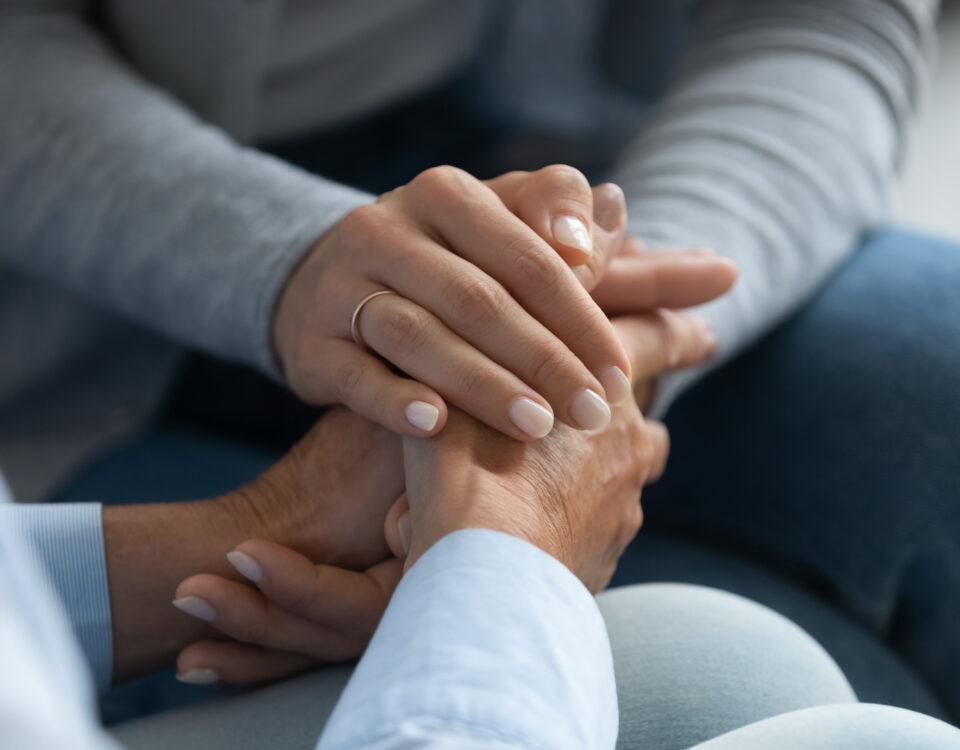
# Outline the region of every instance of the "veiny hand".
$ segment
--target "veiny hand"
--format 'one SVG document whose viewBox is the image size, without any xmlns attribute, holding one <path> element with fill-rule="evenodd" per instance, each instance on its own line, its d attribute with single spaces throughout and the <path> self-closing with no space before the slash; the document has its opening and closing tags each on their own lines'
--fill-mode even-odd
<svg viewBox="0 0 960 750">
<path fill-rule="evenodd" d="M 534 173 L 511 173 L 486 184 L 451 166 L 431 169 L 372 204 L 354 210 L 323 236 L 292 275 L 279 300 L 274 323 L 274 344 L 292 389 L 304 400 L 318 404 L 339 402 L 398 433 L 417 436 L 437 433 L 446 421 L 446 401 L 516 440 L 544 437 L 557 419 L 575 428 L 600 429 L 609 421 L 609 405 L 629 398 L 628 359 L 609 322 L 567 264 L 584 265 L 596 276 L 604 268 L 607 243 L 594 243 L 594 191 L 574 168 L 554 165 Z M 358 329 L 369 352 L 352 341 L 351 317 L 358 304 L 370 293 L 387 289 L 397 292 L 369 300 L 358 317 Z M 601 188 L 622 206 L 622 193 L 613 186 Z M 383 359 L 410 377 L 395 374 Z"/>
<path fill-rule="evenodd" d="M 593 592 L 602 589 L 612 576 L 616 562 L 643 522 L 639 499 L 642 485 L 662 474 L 668 450 L 668 437 L 662 425 L 643 421 L 637 408 L 632 404 L 616 408 L 610 426 L 602 432 L 587 433 L 559 425 L 545 440 L 525 446 L 454 410 L 443 433 L 431 439 L 403 439 L 408 493 L 393 506 L 382 525 L 390 547 L 396 555 L 360 573 L 315 562 L 283 545 L 261 540 L 246 541 L 227 555 L 232 565 L 257 588 L 213 574 L 192 575 L 177 587 L 177 600 L 204 601 L 210 624 L 230 641 L 202 640 L 185 647 L 177 659 L 178 675 L 183 681 L 242 683 L 273 679 L 320 664 L 355 658 L 365 650 L 403 570 L 441 537 L 460 528 L 491 528 L 523 538 L 563 561 Z"/>
</svg>

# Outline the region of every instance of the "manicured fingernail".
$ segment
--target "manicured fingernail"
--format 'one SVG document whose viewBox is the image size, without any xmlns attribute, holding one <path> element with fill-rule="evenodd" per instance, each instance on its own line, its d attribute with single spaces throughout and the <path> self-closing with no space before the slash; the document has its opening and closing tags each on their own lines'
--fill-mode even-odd
<svg viewBox="0 0 960 750">
<path fill-rule="evenodd" d="M 400 516 L 397 521 L 397 527 L 405 555 L 409 554 L 410 544 L 412 533 L 412 524 L 409 512 Z"/>
<path fill-rule="evenodd" d="M 616 229 L 621 221 L 626 215 L 625 200 L 622 189 L 614 183 L 605 183 L 595 188 L 594 203 L 594 223 L 606 231 L 612 231 Z"/>
<path fill-rule="evenodd" d="M 202 668 L 188 670 L 187 672 L 177 674 L 176 679 L 183 683 L 198 685 L 209 685 L 220 681 L 220 677 L 218 672 L 212 669 Z"/>
<path fill-rule="evenodd" d="M 573 216 L 566 215 L 556 217 L 553 222 L 552 230 L 556 242 L 566 246 L 578 249 L 588 255 L 593 253 L 593 242 L 589 232 L 583 221 Z"/>
<path fill-rule="evenodd" d="M 514 425 L 523 432 L 535 438 L 541 438 L 547 435 L 553 428 L 554 418 L 552 413 L 547 409 L 526 397 L 519 397 L 513 401 L 509 409 L 509 416 Z"/>
<path fill-rule="evenodd" d="M 631 395 L 632 391 L 632 386 L 626 374 L 617 366 L 613 366 L 606 370 L 600 377 L 600 381 L 606 394 L 608 403 L 613 404 L 621 404 L 627 401 Z"/>
<path fill-rule="evenodd" d="M 259 582 L 263 580 L 264 575 L 261 567 L 257 561 L 249 555 L 239 550 L 235 550 L 227 553 L 226 557 L 231 564 L 241 575 L 254 582 Z"/>
<path fill-rule="evenodd" d="M 217 613 L 213 606 L 208 602 L 198 597 L 192 596 L 187 596 L 172 601 L 172 605 L 187 614 L 201 620 L 210 621 L 216 619 Z"/>
<path fill-rule="evenodd" d="M 570 415 L 579 426 L 588 430 L 601 430 L 607 426 L 611 418 L 611 410 L 606 401 L 593 390 L 583 388 L 573 400 L 570 407 Z"/>
<path fill-rule="evenodd" d="M 407 420 L 416 428 L 426 432 L 432 431 L 436 425 L 439 418 L 439 409 L 435 406 L 429 403 L 421 401 L 412 401 L 406 408 L 405 412 Z"/>
</svg>

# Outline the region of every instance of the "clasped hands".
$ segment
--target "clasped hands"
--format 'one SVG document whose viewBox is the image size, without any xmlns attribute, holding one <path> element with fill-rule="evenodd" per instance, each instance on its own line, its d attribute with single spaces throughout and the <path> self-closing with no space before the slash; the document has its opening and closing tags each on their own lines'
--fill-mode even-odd
<svg viewBox="0 0 960 750">
<path fill-rule="evenodd" d="M 535 173 L 512 173 L 483 183 L 452 167 L 427 171 L 413 182 L 350 214 L 323 238 L 294 272 L 278 304 L 274 332 L 278 356 L 293 390 L 310 403 L 345 403 L 329 412 L 281 461 L 254 483 L 217 501 L 215 509 L 242 521 L 230 524 L 232 541 L 249 528 L 249 538 L 229 550 L 230 569 L 192 575 L 177 586 L 175 605 L 206 624 L 178 654 L 178 676 L 187 682 L 248 682 L 272 679 L 322 663 L 350 659 L 363 651 L 403 571 L 444 535 L 463 528 L 491 528 L 528 540 L 566 564 L 593 592 L 607 585 L 621 553 L 641 526 L 641 487 L 661 474 L 669 451 L 666 429 L 641 417 L 658 374 L 697 363 L 714 352 L 715 339 L 705 323 L 679 309 L 709 301 L 728 290 L 737 275 L 732 263 L 704 250 L 653 253 L 624 234 L 626 214 L 622 192 L 609 183 L 591 189 L 582 175 L 569 167 L 550 167 Z M 381 287 L 398 292 L 373 299 L 358 321 L 366 351 L 349 338 L 350 305 Z"/>
</svg>

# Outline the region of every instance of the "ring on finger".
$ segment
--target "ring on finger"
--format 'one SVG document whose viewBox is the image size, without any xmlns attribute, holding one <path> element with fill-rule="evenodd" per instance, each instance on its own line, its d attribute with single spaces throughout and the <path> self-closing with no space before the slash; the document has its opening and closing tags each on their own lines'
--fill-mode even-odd
<svg viewBox="0 0 960 750">
<path fill-rule="evenodd" d="M 367 349 L 366 345 L 362 337 L 359 327 L 359 317 L 361 312 L 366 304 L 375 298 L 384 295 L 397 294 L 394 290 L 382 289 L 368 294 L 362 298 L 355 308 L 352 314 L 350 324 L 351 335 L 356 345 L 362 349 Z"/>
</svg>

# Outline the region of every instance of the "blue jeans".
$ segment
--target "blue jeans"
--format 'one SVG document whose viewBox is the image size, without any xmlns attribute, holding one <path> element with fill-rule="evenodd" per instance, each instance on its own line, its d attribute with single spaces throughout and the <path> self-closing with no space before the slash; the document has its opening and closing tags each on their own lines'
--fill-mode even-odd
<svg viewBox="0 0 960 750">
<path fill-rule="evenodd" d="M 869 237 L 857 253 L 792 321 L 683 397 L 668 414 L 673 450 L 665 477 L 644 495 L 648 531 L 666 531 L 690 540 L 727 549 L 792 578 L 843 610 L 901 655 L 935 690 L 955 721 L 960 717 L 960 246 L 900 230 L 886 230 Z M 623 561 L 618 582 L 649 580 L 641 565 L 644 532 Z M 763 590 L 720 581 L 709 571 L 695 580 L 724 586 L 764 601 Z M 832 636 L 799 612 L 789 613 L 825 642 Z M 830 649 L 846 670 L 843 653 Z"/>
</svg>

